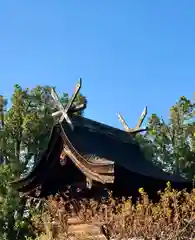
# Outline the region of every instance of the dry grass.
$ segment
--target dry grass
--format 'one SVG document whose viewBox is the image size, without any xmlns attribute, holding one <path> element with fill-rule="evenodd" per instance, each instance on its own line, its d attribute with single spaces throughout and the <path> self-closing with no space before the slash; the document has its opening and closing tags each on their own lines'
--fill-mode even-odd
<svg viewBox="0 0 195 240">
<path fill-rule="evenodd" d="M 170 240 L 179 239 L 195 239 L 195 190 L 194 188 L 190 194 L 184 190 L 179 192 L 171 188 L 169 182 L 166 189 L 162 192 L 159 192 L 160 198 L 158 203 L 151 202 L 143 189 L 139 189 L 140 196 L 136 204 L 132 204 L 131 198 L 127 199 L 114 199 L 110 193 L 108 199 L 103 199 L 99 202 L 92 199 L 84 199 L 74 204 L 65 203 L 65 202 L 62 198 L 56 197 L 51 198 L 46 202 L 47 208 L 43 215 L 37 217 L 33 220 L 37 230 L 37 234 L 42 237 L 38 239 L 55 239 L 57 240 L 68 239 L 70 235 L 68 232 L 68 217 L 76 212 L 77 215 L 85 222 L 103 225 L 102 226 L 102 232 L 107 232 L 107 238 L 112 237 L 112 239 L 135 239 L 163 239 Z M 72 205 L 72 210 L 70 209 Z"/>
</svg>

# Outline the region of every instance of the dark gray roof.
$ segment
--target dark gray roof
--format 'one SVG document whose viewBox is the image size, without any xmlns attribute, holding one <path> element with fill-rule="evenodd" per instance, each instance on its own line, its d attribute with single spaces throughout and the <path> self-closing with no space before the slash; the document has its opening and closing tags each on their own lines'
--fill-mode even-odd
<svg viewBox="0 0 195 240">
<path fill-rule="evenodd" d="M 76 166 L 78 168 L 88 177 L 96 181 L 103 183 L 112 183 L 114 180 L 113 176 L 114 174 L 114 166 L 120 166 L 128 170 L 130 175 L 133 172 L 142 175 L 168 181 L 169 180 L 175 182 L 186 181 L 181 178 L 177 178 L 172 176 L 158 168 L 150 161 L 146 159 L 138 144 L 133 136 L 126 132 L 94 121 L 80 116 L 75 116 L 71 118 L 75 129 L 73 131 L 65 121 L 61 124 L 63 125 L 58 124 L 54 126 L 50 137 L 49 143 L 47 148 L 30 173 L 24 178 L 12 184 L 20 184 L 18 191 L 27 192 L 36 188 L 37 185 L 44 184 L 51 178 L 55 177 L 55 172 L 60 172 L 61 175 L 64 176 L 62 167 L 59 160 L 60 154 L 64 144 L 69 157 Z"/>
<path fill-rule="evenodd" d="M 176 181 L 186 181 L 181 178 L 173 176 L 163 171 L 157 167 L 150 161 L 146 159 L 144 154 L 141 150 L 136 140 L 132 135 L 127 132 L 92 120 L 82 117 L 78 116 L 74 116 L 72 120 L 74 127 L 74 133 L 69 127 L 66 122 L 63 123 L 63 127 L 66 134 L 72 144 L 78 152 L 82 154 L 86 158 L 91 157 L 91 160 L 96 161 L 96 159 L 100 159 L 115 162 L 113 163 L 123 167 L 133 172 L 139 173 L 143 175 L 153 177 L 159 179 L 169 180 Z"/>
</svg>

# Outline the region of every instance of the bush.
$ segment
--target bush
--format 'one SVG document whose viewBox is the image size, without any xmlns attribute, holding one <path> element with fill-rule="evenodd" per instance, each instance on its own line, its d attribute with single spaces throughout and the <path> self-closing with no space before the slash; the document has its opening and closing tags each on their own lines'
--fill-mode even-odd
<svg viewBox="0 0 195 240">
<path fill-rule="evenodd" d="M 11 188 L 9 182 L 13 180 L 14 178 L 14 172 L 11 165 L 0 165 L 0 220 L 0 239 L 7 240 L 14 240 L 18 239 L 20 240 L 25 239 L 25 236 L 33 236 L 33 234 L 30 228 L 30 222 L 28 218 L 24 216 L 25 203 L 23 199 L 21 198 L 20 197 L 18 192 Z"/>
<path fill-rule="evenodd" d="M 192 239 L 195 235 L 195 188 L 189 193 L 184 190 L 182 191 L 177 191 L 171 188 L 170 184 L 168 182 L 166 189 L 162 192 L 158 192 L 160 199 L 158 203 L 153 203 L 148 197 L 147 193 L 144 192 L 144 189 L 139 189 L 140 197 L 135 204 L 133 204 L 131 198 L 114 199 L 110 193 L 108 199 L 102 199 L 99 201 L 92 199 L 83 199 L 79 201 L 69 201 L 65 202 L 62 198 L 58 196 L 49 198 L 46 202 L 46 210 L 43 215 L 36 216 L 34 220 L 34 225 L 39 236 L 44 236 L 48 239 L 67 239 L 69 234 L 68 231 L 68 217 L 75 213 L 86 222 L 100 224 L 104 233 L 118 239 L 122 237 L 124 239 L 129 239 L 136 237 L 147 239 Z"/>
</svg>

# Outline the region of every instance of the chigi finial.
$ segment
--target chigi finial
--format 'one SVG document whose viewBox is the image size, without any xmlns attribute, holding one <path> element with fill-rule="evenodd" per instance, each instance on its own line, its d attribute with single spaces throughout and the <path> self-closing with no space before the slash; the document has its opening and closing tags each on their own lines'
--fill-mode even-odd
<svg viewBox="0 0 195 240">
<path fill-rule="evenodd" d="M 69 119 L 68 113 L 72 108 L 76 110 L 77 111 L 81 108 L 83 107 L 81 106 L 73 106 L 74 101 L 76 98 L 80 90 L 82 85 L 82 82 L 81 77 L 76 85 L 74 92 L 68 102 L 66 106 L 64 107 L 61 102 L 57 94 L 53 88 L 51 90 L 51 95 L 55 103 L 55 104 L 59 110 L 59 111 L 53 113 L 52 115 L 53 117 L 60 116 L 60 118 L 59 122 L 62 123 L 64 120 L 65 118 L 66 122 L 67 122 L 73 131 L 74 127 L 72 123 L 70 117 Z"/>
<path fill-rule="evenodd" d="M 137 123 L 135 128 L 129 128 L 129 127 L 124 119 L 119 112 L 118 115 L 117 113 L 118 118 L 122 125 L 125 131 L 130 132 L 128 133 L 136 134 L 143 131 L 147 131 L 147 128 L 142 129 L 140 128 L 147 114 L 147 106 L 146 106 L 143 111 Z"/>
</svg>

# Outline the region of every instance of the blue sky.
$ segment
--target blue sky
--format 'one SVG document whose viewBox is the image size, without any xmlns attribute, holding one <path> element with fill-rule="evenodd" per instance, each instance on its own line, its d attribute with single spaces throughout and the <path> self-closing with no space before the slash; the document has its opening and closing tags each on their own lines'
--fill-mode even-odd
<svg viewBox="0 0 195 240">
<path fill-rule="evenodd" d="M 9 98 L 13 89 L 13 85 L 17 83 L 24 87 L 33 87 L 39 84 L 55 85 L 59 93 L 64 91 L 71 93 L 78 78 L 82 76 L 83 82 L 82 93 L 87 97 L 89 104 L 85 116 L 120 128 L 116 114 L 118 111 L 124 116 L 130 127 L 134 126 L 145 105 L 149 107 L 149 115 L 154 112 L 167 118 L 169 107 L 182 95 L 191 98 L 195 88 L 195 0 L 169 0 L 158 1 L 154 0 L 141 0 L 137 1 L 129 0 L 118 1 L 114 0 L 89 1 L 61 0 L 55 1 L 47 0 L 20 1 L 9 0 L 0 2 L 0 80 L 1 86 L 0 93 Z"/>
</svg>

